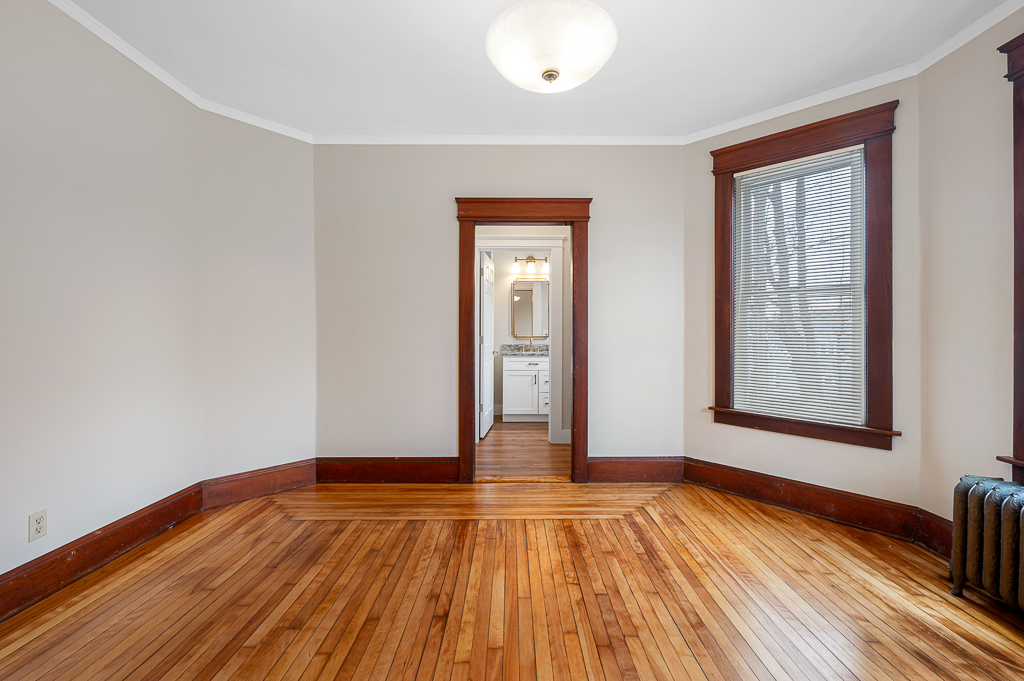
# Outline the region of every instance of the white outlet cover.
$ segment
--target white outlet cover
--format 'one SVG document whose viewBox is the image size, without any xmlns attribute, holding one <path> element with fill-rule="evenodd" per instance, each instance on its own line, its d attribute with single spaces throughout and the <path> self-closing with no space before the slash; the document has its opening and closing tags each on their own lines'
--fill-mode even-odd
<svg viewBox="0 0 1024 681">
<path fill-rule="evenodd" d="M 45 509 L 29 516 L 29 542 L 39 539 L 47 534 L 47 510 Z"/>
</svg>

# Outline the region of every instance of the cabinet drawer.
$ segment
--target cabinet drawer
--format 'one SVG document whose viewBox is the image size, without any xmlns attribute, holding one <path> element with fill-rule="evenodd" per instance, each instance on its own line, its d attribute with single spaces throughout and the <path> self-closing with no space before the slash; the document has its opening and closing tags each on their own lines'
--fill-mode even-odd
<svg viewBox="0 0 1024 681">
<path fill-rule="evenodd" d="M 538 413 L 543 414 L 550 414 L 550 394 L 545 392 L 539 394 L 539 402 Z"/>
<path fill-rule="evenodd" d="M 538 380 L 539 390 L 542 392 L 550 392 L 550 370 L 539 370 L 538 373 Z"/>
<path fill-rule="evenodd" d="M 516 357 L 514 358 L 506 356 L 503 363 L 503 368 L 507 370 L 549 370 L 549 358 L 545 357 Z"/>
</svg>

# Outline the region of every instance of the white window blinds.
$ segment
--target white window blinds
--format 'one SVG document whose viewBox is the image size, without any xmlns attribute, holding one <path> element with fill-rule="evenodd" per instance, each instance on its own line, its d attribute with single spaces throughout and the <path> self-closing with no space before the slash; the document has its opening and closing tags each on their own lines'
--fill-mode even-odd
<svg viewBox="0 0 1024 681">
<path fill-rule="evenodd" d="M 865 423 L 864 161 L 862 148 L 856 147 L 735 175 L 734 215 L 733 322 L 733 408 L 756 413 L 857 426 Z"/>
</svg>

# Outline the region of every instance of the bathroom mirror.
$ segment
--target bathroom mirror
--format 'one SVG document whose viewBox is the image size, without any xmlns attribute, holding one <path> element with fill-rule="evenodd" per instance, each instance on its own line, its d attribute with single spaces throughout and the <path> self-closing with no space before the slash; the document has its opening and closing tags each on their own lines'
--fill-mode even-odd
<svg viewBox="0 0 1024 681">
<path fill-rule="evenodd" d="M 519 279 L 512 282 L 511 323 L 511 335 L 517 339 L 544 339 L 549 337 L 549 281 L 542 279 L 529 280 Z"/>
</svg>

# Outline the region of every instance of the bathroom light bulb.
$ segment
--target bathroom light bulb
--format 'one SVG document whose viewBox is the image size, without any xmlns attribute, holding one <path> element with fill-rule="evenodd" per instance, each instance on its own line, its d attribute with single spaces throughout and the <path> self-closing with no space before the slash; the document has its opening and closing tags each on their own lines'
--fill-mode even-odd
<svg viewBox="0 0 1024 681">
<path fill-rule="evenodd" d="M 518 261 L 516 260 L 513 264 L 511 270 L 512 273 L 516 274 L 520 273 L 520 267 Z"/>
<path fill-rule="evenodd" d="M 536 272 L 536 269 L 533 261 L 528 261 L 527 266 L 527 273 L 531 273 L 531 274 Z"/>
<path fill-rule="evenodd" d="M 546 274 L 550 273 L 550 269 L 548 261 L 545 261 L 542 267 L 542 273 Z"/>
</svg>

